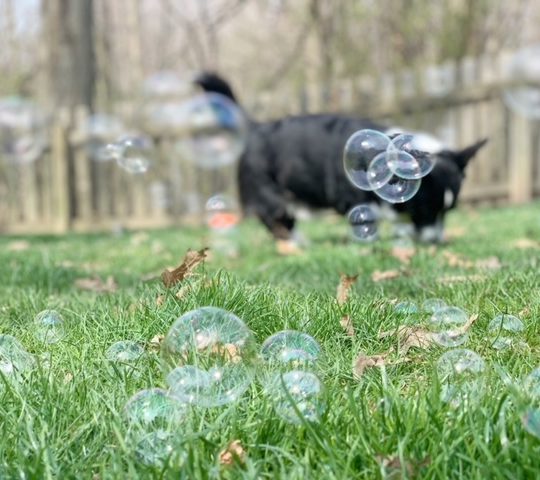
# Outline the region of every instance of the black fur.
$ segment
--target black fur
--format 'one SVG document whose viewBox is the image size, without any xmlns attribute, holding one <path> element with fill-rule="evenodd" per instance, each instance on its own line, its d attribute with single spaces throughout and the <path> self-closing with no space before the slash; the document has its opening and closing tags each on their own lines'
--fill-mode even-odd
<svg viewBox="0 0 540 480">
<path fill-rule="evenodd" d="M 287 117 L 279 120 L 261 123 L 251 120 L 246 149 L 239 162 L 239 185 L 241 201 L 245 212 L 256 214 L 276 238 L 289 239 L 296 221 L 290 207 L 291 199 L 315 208 L 332 208 L 343 215 L 356 204 L 371 201 L 381 202 L 375 194 L 357 189 L 346 178 L 343 167 L 343 149 L 348 138 L 356 131 L 367 128 L 385 131 L 385 127 L 368 120 L 333 114 L 318 114 Z M 484 144 L 484 140 L 461 151 L 445 150 L 437 153 L 436 165 L 431 173 L 423 179 L 419 192 L 410 201 L 392 206 L 396 211 L 408 213 L 418 233 L 425 227 L 441 224 L 446 212 L 455 206 L 468 162 Z M 206 91 L 220 93 L 236 101 L 230 86 L 216 74 L 206 73 L 196 78 L 196 83 Z M 453 193 L 452 205 L 445 205 L 445 193 L 448 189 Z"/>
</svg>

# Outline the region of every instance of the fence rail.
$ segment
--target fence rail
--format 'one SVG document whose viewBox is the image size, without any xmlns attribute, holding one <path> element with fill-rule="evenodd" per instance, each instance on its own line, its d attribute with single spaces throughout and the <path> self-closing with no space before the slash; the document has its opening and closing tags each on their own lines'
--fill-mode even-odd
<svg viewBox="0 0 540 480">
<path fill-rule="evenodd" d="M 509 83 L 508 66 L 513 54 L 504 52 L 495 57 L 465 58 L 460 62 L 428 67 L 420 71 L 406 71 L 378 77 L 365 76 L 336 83 L 329 92 L 312 87 L 299 91 L 265 93 L 245 105 L 258 118 L 269 118 L 302 112 L 337 111 L 368 117 L 409 129 L 430 132 L 452 147 L 464 147 L 483 137 L 489 137 L 490 141 L 468 168 L 461 202 L 483 204 L 524 203 L 540 195 L 540 167 L 539 162 L 540 130 L 538 123 L 508 109 L 502 101 L 502 92 Z M 129 175 L 109 162 L 97 162 L 90 159 L 83 127 L 87 113 L 81 110 L 72 115 L 62 111 L 57 115 L 51 128 L 49 147 L 40 159 L 30 164 L 10 164 L 0 160 L 0 233 L 56 233 L 110 229 L 119 226 L 130 228 L 154 228 L 201 221 L 203 200 L 211 194 L 234 186 L 236 176 L 232 169 L 224 176 L 200 169 L 180 158 L 174 149 L 175 138 L 171 136 L 155 138 L 157 149 L 156 166 L 144 176 Z"/>
</svg>

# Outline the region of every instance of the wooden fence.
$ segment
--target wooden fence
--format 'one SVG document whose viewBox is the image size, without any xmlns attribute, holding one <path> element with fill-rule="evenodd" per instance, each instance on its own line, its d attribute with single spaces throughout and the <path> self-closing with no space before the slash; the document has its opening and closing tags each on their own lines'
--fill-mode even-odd
<svg viewBox="0 0 540 480">
<path fill-rule="evenodd" d="M 483 137 L 490 137 L 490 142 L 470 165 L 461 199 L 462 203 L 489 204 L 524 203 L 540 195 L 539 123 L 509 110 L 502 101 L 504 86 L 508 84 L 508 65 L 512 54 L 502 53 L 495 57 L 467 58 L 457 64 L 450 63 L 429 67 L 421 71 L 405 71 L 376 78 L 368 76 L 339 82 L 328 92 L 322 92 L 315 87 L 297 91 L 265 93 L 244 105 L 259 118 L 269 118 L 302 112 L 337 111 L 368 117 L 409 129 L 430 132 L 452 147 L 464 147 Z M 81 111 L 71 117 L 62 111 L 57 115 L 50 133 L 50 144 L 43 157 L 30 164 L 11 164 L 0 161 L 0 233 L 44 233 L 103 230 L 117 227 L 136 228 L 149 228 L 202 221 L 204 199 L 213 193 L 234 187 L 235 174 L 232 169 L 224 175 L 201 169 L 182 160 L 175 151 L 173 137 L 156 137 L 157 155 L 154 167 L 146 175 L 129 175 L 111 162 L 96 162 L 90 158 L 83 129 L 85 113 Z"/>
</svg>

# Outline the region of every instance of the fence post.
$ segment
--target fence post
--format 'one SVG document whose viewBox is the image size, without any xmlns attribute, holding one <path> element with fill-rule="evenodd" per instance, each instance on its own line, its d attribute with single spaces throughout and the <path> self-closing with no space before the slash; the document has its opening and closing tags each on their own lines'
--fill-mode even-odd
<svg viewBox="0 0 540 480">
<path fill-rule="evenodd" d="M 509 140 L 509 199 L 511 204 L 518 204 L 527 202 L 531 200 L 533 195 L 533 171 L 532 126 L 530 120 L 523 116 L 516 113 L 511 113 L 510 117 Z"/>
<path fill-rule="evenodd" d="M 69 112 L 63 109 L 59 114 L 54 125 L 51 149 L 52 173 L 51 178 L 53 187 L 55 218 L 55 230 L 59 233 L 64 233 L 68 231 L 70 226 L 70 211 L 69 180 L 69 160 L 68 137 Z"/>
</svg>

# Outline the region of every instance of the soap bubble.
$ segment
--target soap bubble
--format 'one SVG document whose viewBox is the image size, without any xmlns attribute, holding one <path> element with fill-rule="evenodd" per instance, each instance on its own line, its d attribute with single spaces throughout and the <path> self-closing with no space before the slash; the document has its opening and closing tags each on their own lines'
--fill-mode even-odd
<svg viewBox="0 0 540 480">
<path fill-rule="evenodd" d="M 527 395 L 536 400 L 540 400 L 540 368 L 536 368 L 524 379 L 524 390 Z"/>
<path fill-rule="evenodd" d="M 403 301 L 397 303 L 394 308 L 394 312 L 401 315 L 406 315 L 417 314 L 419 311 L 417 306 L 413 302 L 407 301 Z"/>
<path fill-rule="evenodd" d="M 375 211 L 367 204 L 360 204 L 351 209 L 348 214 L 348 221 L 351 226 L 353 235 L 355 239 L 366 241 L 371 241 L 377 237 L 377 217 Z"/>
<path fill-rule="evenodd" d="M 107 360 L 114 363 L 118 369 L 126 373 L 135 372 L 135 367 L 138 362 L 144 355 L 144 348 L 135 342 L 127 340 L 115 342 L 108 348 L 105 354 Z"/>
<path fill-rule="evenodd" d="M 346 175 L 353 185 L 363 190 L 369 191 L 373 190 L 368 178 L 368 169 L 372 161 L 381 153 L 387 150 L 390 140 L 386 135 L 376 130 L 364 129 L 353 134 L 347 141 L 344 150 L 344 167 Z"/>
<path fill-rule="evenodd" d="M 268 364 L 272 366 L 292 366 L 297 367 L 301 364 L 311 364 L 317 362 L 321 355 L 321 349 L 319 344 L 314 338 L 307 334 L 302 332 L 291 330 L 284 330 L 276 333 L 266 339 L 261 348 L 261 358 Z"/>
<path fill-rule="evenodd" d="M 51 344 L 59 342 L 65 335 L 65 330 L 63 318 L 59 313 L 53 310 L 44 310 L 36 315 L 34 322 L 34 336 L 41 342 Z"/>
<path fill-rule="evenodd" d="M 166 336 L 161 347 L 161 356 L 166 376 L 175 368 L 189 366 L 194 368 L 187 370 L 183 370 L 177 378 L 182 379 L 188 384 L 196 384 L 195 388 L 189 388 L 194 392 L 192 403 L 205 407 L 219 406 L 237 400 L 249 387 L 253 374 L 256 355 L 256 347 L 253 334 L 241 320 L 233 314 L 222 309 L 214 307 L 203 307 L 186 313 L 176 320 Z M 178 392 L 183 386 L 170 385 L 173 392 Z M 195 379 L 185 380 L 190 373 L 195 374 Z M 199 378 L 209 379 L 209 384 L 205 381 L 199 382 Z M 167 379 L 172 382 L 175 377 L 170 375 Z"/>
<path fill-rule="evenodd" d="M 190 365 L 175 368 L 166 376 L 166 381 L 170 388 L 170 394 L 182 402 L 191 404 L 195 402 L 211 388 L 213 381 L 211 373 Z"/>
<path fill-rule="evenodd" d="M 520 319 L 512 315 L 504 314 L 500 314 L 491 320 L 488 326 L 488 330 L 491 340 L 491 344 L 494 349 L 499 350 L 508 348 L 515 344 L 519 338 L 520 334 L 525 329 L 524 325 Z"/>
<path fill-rule="evenodd" d="M 184 405 L 168 395 L 166 391 L 158 388 L 143 390 L 134 395 L 126 404 L 124 408 L 124 413 L 128 426 L 128 435 L 129 443 L 133 445 L 137 458 L 142 462 L 148 465 L 163 465 L 175 452 L 179 447 L 180 439 L 178 434 L 179 426 L 185 417 L 186 411 Z"/>
<path fill-rule="evenodd" d="M 525 410 L 521 417 L 521 421 L 524 428 L 528 433 L 536 437 L 536 438 L 540 438 L 540 409 L 530 407 Z"/>
<path fill-rule="evenodd" d="M 380 188 L 374 191 L 374 193 L 384 200 L 390 203 L 402 203 L 411 199 L 419 190 L 421 183 L 421 179 L 404 179 L 394 175 L 390 179 L 387 183 Z"/>
<path fill-rule="evenodd" d="M 147 172 L 151 165 L 154 151 L 152 139 L 143 135 L 127 135 L 119 139 L 113 144 L 107 146 L 108 154 L 114 156 L 119 166 L 128 172 L 134 174 L 141 174 Z"/>
<path fill-rule="evenodd" d="M 301 424 L 303 419 L 309 422 L 319 422 L 326 408 L 326 404 L 324 396 L 324 386 L 317 376 L 313 373 L 301 370 L 293 370 L 282 374 L 278 373 L 273 378 L 265 387 L 265 392 L 273 401 L 276 412 L 287 422 L 297 424 Z"/>
<path fill-rule="evenodd" d="M 510 81 L 516 84 L 504 91 L 503 98 L 508 107 L 522 115 L 532 118 L 540 118 L 540 45 L 534 45 L 520 50 L 514 56 L 509 66 Z"/>
<path fill-rule="evenodd" d="M 117 157 L 116 150 L 111 146 L 110 142 L 121 136 L 124 129 L 122 122 L 117 118 L 111 115 L 105 114 L 94 114 L 89 117 L 87 121 L 86 130 L 88 141 L 88 151 L 91 159 L 100 162 L 114 161 Z"/>
<path fill-rule="evenodd" d="M 457 307 L 449 306 L 436 310 L 430 318 L 430 323 L 432 328 L 435 332 L 433 337 L 436 342 L 442 346 L 447 347 L 455 347 L 464 344 L 468 339 L 468 333 L 464 331 L 464 327 L 468 320 L 468 316 L 466 312 Z"/>
<path fill-rule="evenodd" d="M 5 334 L 0 334 L 0 373 L 9 379 L 18 379 L 20 375 L 27 373 L 36 367 L 36 362 L 33 356 L 25 350 L 21 343 L 13 336 Z"/>
<path fill-rule="evenodd" d="M 410 134 L 403 134 L 392 139 L 388 147 L 387 156 L 389 169 L 397 176 L 404 179 L 419 179 L 427 175 L 433 170 L 434 164 L 433 157 L 424 149 L 429 147 L 421 142 L 423 137 Z"/>
<path fill-rule="evenodd" d="M 206 222 L 208 226 L 213 232 L 224 233 L 234 229 L 239 222 L 240 218 L 239 208 L 238 204 L 233 197 L 223 194 L 219 194 L 209 198 L 205 205 L 206 217 Z"/>
<path fill-rule="evenodd" d="M 183 104 L 181 109 L 176 113 L 175 128 L 184 136 L 176 143 L 176 148 L 183 157 L 200 167 L 206 169 L 215 169 L 234 164 L 239 158 L 245 147 L 247 132 L 247 122 L 241 110 L 228 98 L 219 94 L 211 93 L 194 97 Z"/>
<path fill-rule="evenodd" d="M 422 311 L 430 313 L 434 313 L 443 308 L 447 307 L 447 305 L 445 301 L 441 299 L 437 298 L 429 298 L 424 301 L 422 305 Z"/>
<path fill-rule="evenodd" d="M 47 142 L 46 124 L 45 116 L 31 101 L 15 96 L 2 99 L 0 99 L 0 155 L 10 162 L 21 164 L 28 164 L 33 162 L 39 158 L 45 149 Z"/>
<path fill-rule="evenodd" d="M 388 161 L 387 152 L 381 152 L 371 161 L 368 167 L 367 172 L 367 179 L 370 186 L 373 191 L 380 188 L 388 182 L 393 175 L 393 171 L 389 169 Z"/>
<path fill-rule="evenodd" d="M 470 350 L 464 349 L 455 349 L 447 352 L 440 357 L 437 364 L 437 371 L 441 384 L 441 400 L 455 407 L 459 406 L 464 402 L 468 402 L 480 398 L 483 392 L 485 364 L 484 360 L 476 353 Z"/>
</svg>

